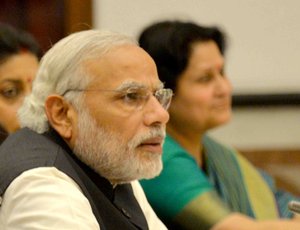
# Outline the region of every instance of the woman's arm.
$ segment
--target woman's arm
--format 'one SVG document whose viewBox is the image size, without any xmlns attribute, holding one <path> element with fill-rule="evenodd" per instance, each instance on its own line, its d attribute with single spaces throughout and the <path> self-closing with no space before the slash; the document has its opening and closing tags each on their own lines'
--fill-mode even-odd
<svg viewBox="0 0 300 230">
<path fill-rule="evenodd" d="M 233 230 L 231 229 L 238 230 L 293 230 L 300 229 L 300 221 L 290 220 L 285 219 L 273 220 L 261 221 L 257 221 L 253 219 L 237 213 L 232 213 L 234 214 L 231 214 L 215 225 L 213 227 L 211 230 Z"/>
</svg>

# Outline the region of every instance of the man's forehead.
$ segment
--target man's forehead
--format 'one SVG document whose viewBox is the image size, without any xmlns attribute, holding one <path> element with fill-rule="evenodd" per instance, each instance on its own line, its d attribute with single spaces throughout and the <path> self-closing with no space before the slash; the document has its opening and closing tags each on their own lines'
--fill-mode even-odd
<svg viewBox="0 0 300 230">
<path fill-rule="evenodd" d="M 119 88 L 140 87 L 146 87 L 152 89 L 161 88 L 162 84 L 159 80 L 155 64 L 151 57 L 147 54 L 141 49 L 136 46 L 132 46 L 130 47 L 136 51 L 128 53 L 131 55 L 119 56 L 114 56 L 106 55 L 101 58 L 97 59 L 97 58 L 89 61 L 86 66 L 90 75 L 91 75 L 93 79 L 91 84 L 100 84 L 108 88 L 114 89 Z"/>
</svg>

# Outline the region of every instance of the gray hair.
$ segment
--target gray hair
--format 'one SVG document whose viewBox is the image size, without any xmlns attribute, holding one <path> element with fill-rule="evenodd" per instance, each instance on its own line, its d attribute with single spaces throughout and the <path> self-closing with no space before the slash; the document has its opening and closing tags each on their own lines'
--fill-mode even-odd
<svg viewBox="0 0 300 230">
<path fill-rule="evenodd" d="M 18 112 L 18 117 L 20 121 L 21 127 L 28 127 L 39 133 L 46 132 L 49 128 L 48 121 L 45 112 L 45 102 L 48 96 L 52 94 L 62 95 L 69 89 L 74 89 L 79 88 L 83 89 L 91 82 L 91 77 L 87 77 L 87 74 L 82 64 L 84 61 L 102 56 L 115 47 L 127 44 L 132 44 L 137 45 L 137 42 L 133 39 L 124 35 L 108 31 L 92 30 L 85 30 L 87 31 L 78 32 L 70 35 L 61 40 L 52 47 L 44 56 L 41 61 L 39 69 L 35 80 L 34 80 L 31 94 L 26 97 L 22 106 Z M 74 93 L 71 92 L 63 96 L 74 105 L 81 103 L 82 97 L 82 93 Z"/>
</svg>

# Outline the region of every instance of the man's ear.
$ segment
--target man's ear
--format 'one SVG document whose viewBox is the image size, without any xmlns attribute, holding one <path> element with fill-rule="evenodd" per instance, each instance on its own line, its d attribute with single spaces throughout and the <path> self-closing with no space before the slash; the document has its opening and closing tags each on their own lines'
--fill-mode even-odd
<svg viewBox="0 0 300 230">
<path fill-rule="evenodd" d="M 45 111 L 49 122 L 52 127 L 58 132 L 61 137 L 67 140 L 68 140 L 72 139 L 73 131 L 75 123 L 74 121 L 76 114 L 73 108 L 62 96 L 56 95 L 51 95 L 46 99 L 45 106 Z"/>
</svg>

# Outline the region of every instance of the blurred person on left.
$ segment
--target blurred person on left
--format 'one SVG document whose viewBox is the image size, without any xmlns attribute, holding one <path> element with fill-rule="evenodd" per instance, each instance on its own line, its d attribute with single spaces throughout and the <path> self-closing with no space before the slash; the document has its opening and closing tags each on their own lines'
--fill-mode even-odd
<svg viewBox="0 0 300 230">
<path fill-rule="evenodd" d="M 9 134 L 14 132 L 19 129 L 20 125 L 16 115 L 17 111 L 21 105 L 25 96 L 30 93 L 33 79 L 34 80 L 38 67 L 39 58 L 41 57 L 42 53 L 39 45 L 33 36 L 26 32 L 17 29 L 7 24 L 0 23 L 0 126 L 3 130 L 1 131 Z"/>
</svg>

